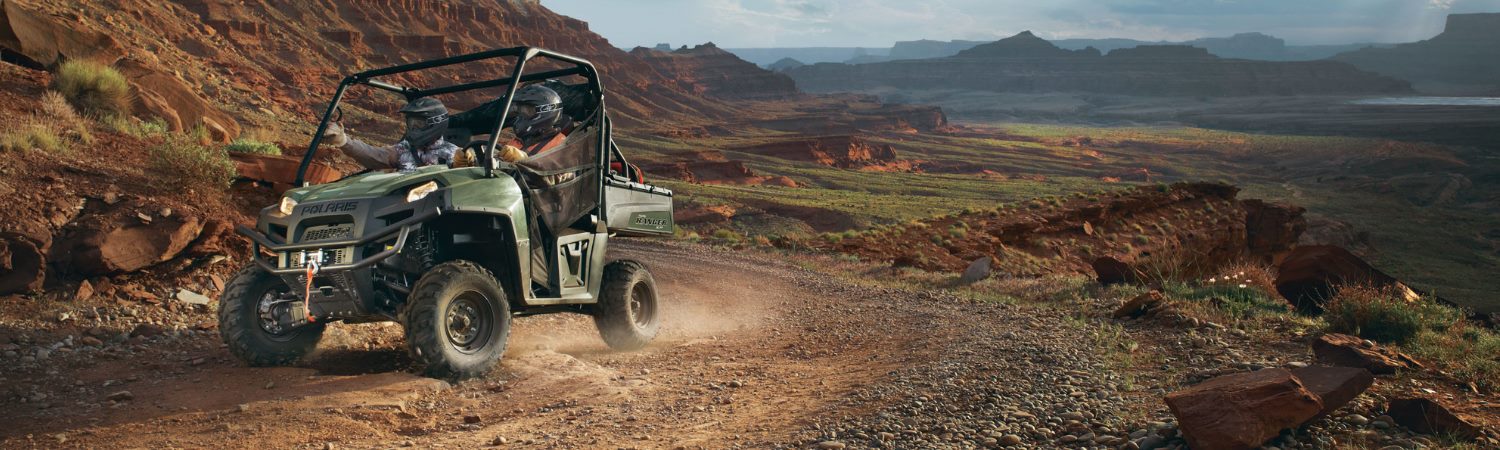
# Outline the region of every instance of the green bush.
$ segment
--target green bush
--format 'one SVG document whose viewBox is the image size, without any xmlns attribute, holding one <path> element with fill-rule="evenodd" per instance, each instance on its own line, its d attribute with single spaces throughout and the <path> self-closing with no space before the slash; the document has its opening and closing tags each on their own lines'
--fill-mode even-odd
<svg viewBox="0 0 1500 450">
<path fill-rule="evenodd" d="M 170 182 L 182 186 L 199 186 L 220 189 L 227 188 L 237 174 L 234 165 L 223 148 L 206 146 L 191 137 L 179 135 L 169 135 L 162 143 L 150 148 L 151 166 L 156 173 L 169 177 Z"/>
<path fill-rule="evenodd" d="M 1356 335 L 1373 341 L 1404 345 L 1410 343 L 1424 330 L 1445 331 L 1463 318 L 1461 313 L 1452 308 L 1437 304 L 1426 298 L 1410 301 L 1394 290 L 1362 287 L 1345 287 L 1338 292 L 1327 306 L 1323 316 L 1328 325 L 1329 331 Z"/>
<path fill-rule="evenodd" d="M 128 115 L 130 104 L 130 89 L 125 77 L 113 68 L 96 62 L 84 60 L 72 60 L 63 63 L 55 74 L 51 88 L 62 94 L 75 108 L 84 113 L 102 118 L 107 117 Z"/>
<path fill-rule="evenodd" d="M 254 154 L 267 155 L 281 155 L 281 150 L 279 146 L 275 144 L 240 138 L 225 147 L 225 150 L 230 153 Z"/>
<path fill-rule="evenodd" d="M 1205 302 L 1232 319 L 1243 320 L 1259 316 L 1283 314 L 1288 312 L 1288 304 L 1276 294 L 1259 285 L 1235 284 L 1237 282 L 1221 283 L 1191 284 L 1180 282 L 1168 282 L 1163 284 L 1164 291 L 1171 298 L 1194 302 Z"/>
</svg>

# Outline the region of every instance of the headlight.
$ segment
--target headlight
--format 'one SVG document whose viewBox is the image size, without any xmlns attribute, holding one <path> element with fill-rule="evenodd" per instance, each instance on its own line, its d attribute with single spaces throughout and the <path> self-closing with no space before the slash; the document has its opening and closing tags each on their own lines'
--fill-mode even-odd
<svg viewBox="0 0 1500 450">
<path fill-rule="evenodd" d="M 439 186 L 435 181 L 429 181 L 410 190 L 407 195 L 406 200 L 408 203 L 417 201 L 438 190 Z"/>
<path fill-rule="evenodd" d="M 279 212 L 281 216 L 286 216 L 291 215 L 298 203 L 298 202 L 290 197 L 283 197 L 279 206 Z"/>
</svg>

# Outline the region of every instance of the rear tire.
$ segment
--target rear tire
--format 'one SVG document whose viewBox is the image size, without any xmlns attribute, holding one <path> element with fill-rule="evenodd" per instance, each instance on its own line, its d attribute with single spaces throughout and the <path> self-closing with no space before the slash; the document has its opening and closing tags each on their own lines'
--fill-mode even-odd
<svg viewBox="0 0 1500 450">
<path fill-rule="evenodd" d="M 254 262 L 239 271 L 226 287 L 220 298 L 218 317 L 220 335 L 232 354 L 253 366 L 276 366 L 293 364 L 312 351 L 317 345 L 325 329 L 325 323 L 313 323 L 286 330 L 281 329 L 274 319 L 276 310 L 289 307 L 286 303 L 274 304 L 280 294 L 292 291 L 281 278 L 263 270 Z"/>
<path fill-rule="evenodd" d="M 630 260 L 618 260 L 607 265 L 604 270 L 599 302 L 592 309 L 596 326 L 607 345 L 615 350 L 628 351 L 644 348 L 656 335 L 660 326 L 660 317 L 654 279 L 641 263 Z"/>
<path fill-rule="evenodd" d="M 420 278 L 410 294 L 405 319 L 405 333 L 410 355 L 419 363 L 425 366 L 424 373 L 434 378 L 463 379 L 481 376 L 493 368 L 505 351 L 509 333 L 511 315 L 506 295 L 490 272 L 474 263 L 466 261 L 456 261 L 436 265 Z"/>
</svg>

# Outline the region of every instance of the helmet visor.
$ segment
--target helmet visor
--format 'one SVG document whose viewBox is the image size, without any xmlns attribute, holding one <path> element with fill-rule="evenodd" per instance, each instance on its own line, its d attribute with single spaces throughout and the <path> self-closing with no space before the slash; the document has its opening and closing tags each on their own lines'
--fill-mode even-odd
<svg viewBox="0 0 1500 450">
<path fill-rule="evenodd" d="M 519 118 L 526 118 L 533 117 L 537 112 L 537 106 L 535 105 L 522 103 L 515 105 L 515 116 Z"/>
<path fill-rule="evenodd" d="M 428 120 L 419 116 L 409 115 L 405 119 L 405 125 L 407 130 L 419 130 L 428 127 Z"/>
</svg>

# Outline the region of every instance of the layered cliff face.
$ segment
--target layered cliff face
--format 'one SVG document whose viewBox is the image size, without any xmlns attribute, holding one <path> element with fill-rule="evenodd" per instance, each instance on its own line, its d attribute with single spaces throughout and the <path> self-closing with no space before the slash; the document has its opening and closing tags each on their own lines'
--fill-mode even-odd
<svg viewBox="0 0 1500 450">
<path fill-rule="evenodd" d="M 1275 62 L 1223 59 L 1204 54 L 1201 50 L 1181 47 L 1155 47 L 1130 50 L 1120 55 L 1100 56 L 1096 50 L 1071 51 L 1060 49 L 1027 32 L 1014 37 L 968 50 L 953 57 L 859 65 L 815 64 L 786 71 L 803 91 L 815 92 L 870 90 L 885 88 L 912 89 L 961 89 L 1020 93 L 1077 92 L 1148 96 L 1238 96 L 1320 94 L 1386 94 L 1410 92 L 1410 85 L 1400 80 L 1361 71 L 1350 65 L 1331 61 L 1299 62 Z"/>
<path fill-rule="evenodd" d="M 723 117 L 734 112 L 727 106 L 676 88 L 648 65 L 609 44 L 604 38 L 588 30 L 587 23 L 554 13 L 535 1 L 517 0 L 469 3 L 400 0 L 372 0 L 351 4 L 335 1 L 233 0 L 108 0 L 70 4 L 5 0 L 7 8 L 23 8 L 57 24 L 56 29 L 78 36 L 105 35 L 118 43 L 119 57 L 102 58 L 108 61 L 126 61 L 180 80 L 186 87 L 220 105 L 236 105 L 260 122 L 283 122 L 282 114 L 309 121 L 327 100 L 340 77 L 361 70 L 488 49 L 521 46 L 538 46 L 588 59 L 599 68 L 613 108 L 629 120 L 662 115 L 685 117 Z M 491 61 L 452 70 L 438 70 L 393 80 L 403 84 L 434 86 L 473 80 L 476 73 L 507 73 L 507 62 Z M 355 93 L 348 102 L 384 116 L 387 98 Z M 488 92 L 468 98 L 443 98 L 462 108 L 494 97 Z M 51 41 L 74 42 L 64 36 Z M 65 58 L 84 56 L 64 53 Z"/>
<path fill-rule="evenodd" d="M 1411 81 L 1418 90 L 1435 94 L 1456 95 L 1489 95 L 1500 90 L 1500 13 L 1458 14 L 1450 15 L 1444 32 L 1428 40 L 1385 48 L 1367 48 L 1336 55 L 1331 59 L 1351 64 L 1362 69 Z"/>
<path fill-rule="evenodd" d="M 684 47 L 670 52 L 638 46 L 629 53 L 649 65 L 665 78 L 671 80 L 680 88 L 688 92 L 730 99 L 777 99 L 795 96 L 798 92 L 792 79 L 783 74 L 761 68 L 717 47 L 711 42 L 691 48 Z"/>
</svg>

